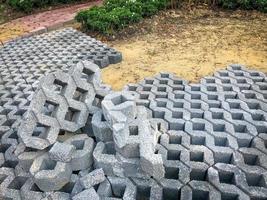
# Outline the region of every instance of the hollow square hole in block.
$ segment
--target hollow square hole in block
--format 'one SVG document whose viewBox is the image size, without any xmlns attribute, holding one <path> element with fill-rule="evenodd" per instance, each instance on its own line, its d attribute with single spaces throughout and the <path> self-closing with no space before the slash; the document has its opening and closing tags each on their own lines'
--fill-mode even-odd
<svg viewBox="0 0 267 200">
<path fill-rule="evenodd" d="M 167 153 L 167 160 L 180 160 L 180 156 L 181 152 L 177 150 L 168 150 Z"/>
<path fill-rule="evenodd" d="M 245 164 L 253 166 L 260 166 L 259 159 L 258 155 L 243 153 L 243 156 Z"/>
<path fill-rule="evenodd" d="M 207 200 L 211 199 L 209 197 L 209 193 L 210 192 L 201 190 L 195 189 L 193 187 L 192 192 L 192 200 Z"/>
<path fill-rule="evenodd" d="M 128 90 L 131 91 L 136 91 L 137 90 L 137 86 L 129 85 L 128 86 Z"/>
<path fill-rule="evenodd" d="M 32 134 L 33 137 L 36 137 L 46 139 L 49 131 L 50 127 L 49 127 L 38 122 L 37 122 Z"/>
<path fill-rule="evenodd" d="M 94 72 L 89 69 L 85 67 L 84 67 L 82 71 L 82 75 L 81 78 L 85 79 L 89 82 L 92 81 L 94 73 Z"/>
<path fill-rule="evenodd" d="M 170 76 L 170 75 L 166 73 L 162 73 L 160 77 L 163 78 L 169 78 Z"/>
<path fill-rule="evenodd" d="M 193 145 L 205 145 L 206 139 L 205 137 L 201 136 L 192 136 L 190 139 L 190 143 Z"/>
<path fill-rule="evenodd" d="M 104 154 L 111 155 L 115 155 L 116 154 L 115 147 L 113 143 L 106 143 L 105 146 L 103 153 Z"/>
<path fill-rule="evenodd" d="M 85 100 L 86 94 L 87 96 L 87 91 L 80 88 L 76 88 L 75 93 L 74 91 L 73 99 L 75 100 L 84 102 Z"/>
<path fill-rule="evenodd" d="M 258 121 L 266 121 L 266 120 L 263 114 L 257 113 L 253 113 L 255 114 L 251 114 L 253 120 Z"/>
<path fill-rule="evenodd" d="M 204 154 L 205 153 L 201 152 L 195 151 L 197 152 L 190 152 L 190 161 L 199 162 L 204 162 Z"/>
<path fill-rule="evenodd" d="M 177 130 L 184 131 L 185 127 L 185 123 L 181 122 L 183 123 L 175 122 L 177 123 L 169 123 L 169 130 L 176 130 L 179 131 Z"/>
<path fill-rule="evenodd" d="M 214 162 L 217 163 L 233 164 L 233 153 L 228 153 L 218 152 L 214 154 Z"/>
<path fill-rule="evenodd" d="M 69 182 L 63 186 L 59 191 L 62 192 L 71 194 L 75 184 L 74 182 Z"/>
<path fill-rule="evenodd" d="M 225 124 L 213 124 L 213 131 L 216 132 L 224 132 L 225 130 Z"/>
<path fill-rule="evenodd" d="M 172 118 L 178 119 L 182 119 L 183 117 L 183 112 L 173 111 L 172 114 Z"/>
<path fill-rule="evenodd" d="M 173 105 L 174 108 L 183 108 L 184 107 L 184 103 L 180 102 L 174 102 Z"/>
<path fill-rule="evenodd" d="M 14 139 L 18 139 L 17 131 L 13 131 L 8 137 L 9 138 Z"/>
<path fill-rule="evenodd" d="M 44 192 L 41 190 L 40 189 L 35 183 L 31 186 L 30 191 L 39 192 Z"/>
<path fill-rule="evenodd" d="M 249 109 L 259 110 L 262 109 L 259 103 L 247 102 L 247 107 L 248 105 Z"/>
<path fill-rule="evenodd" d="M 43 104 L 42 112 L 43 114 L 51 117 L 55 117 L 57 110 L 59 105 L 57 103 L 49 101 L 45 101 L 44 106 Z"/>
<path fill-rule="evenodd" d="M 200 91 L 200 87 L 198 86 L 191 86 L 191 91 Z"/>
<path fill-rule="evenodd" d="M 72 122 L 77 122 L 79 117 L 80 111 L 74 108 L 70 107 L 69 107 L 67 112 L 65 116 L 65 120 Z"/>
<path fill-rule="evenodd" d="M 238 78 L 240 79 L 236 79 L 238 84 L 243 84 L 247 83 L 246 79 L 242 79 Z"/>
<path fill-rule="evenodd" d="M 212 112 L 212 118 L 215 119 L 224 119 L 224 113 L 222 112 Z"/>
<path fill-rule="evenodd" d="M 249 72 L 250 76 L 259 76 L 261 75 L 257 72 L 250 72 L 250 74 Z"/>
<path fill-rule="evenodd" d="M 201 109 L 201 103 L 191 103 L 191 108 L 194 109 Z"/>
<path fill-rule="evenodd" d="M 0 153 L 5 153 L 10 146 L 12 145 L 10 144 L 0 144 Z"/>
<path fill-rule="evenodd" d="M 159 92 L 166 92 L 167 90 L 167 88 L 165 87 L 158 87 L 157 90 Z"/>
<path fill-rule="evenodd" d="M 163 101 L 157 101 L 157 107 L 164 107 L 165 108 L 167 106 L 167 102 Z"/>
<path fill-rule="evenodd" d="M 112 99 L 111 100 L 114 105 L 118 105 L 123 103 L 127 101 L 127 100 L 123 95 L 119 95 L 117 96 Z"/>
<path fill-rule="evenodd" d="M 145 85 L 146 84 L 152 85 L 154 82 L 154 80 L 146 79 L 145 81 Z"/>
<path fill-rule="evenodd" d="M 228 77 L 230 75 L 226 72 L 218 72 L 220 76 L 224 77 Z"/>
<path fill-rule="evenodd" d="M 8 176 L 4 174 L 0 174 L 0 185 Z"/>
<path fill-rule="evenodd" d="M 240 103 L 236 102 L 230 102 L 229 105 L 230 109 L 240 109 L 241 108 Z"/>
<path fill-rule="evenodd" d="M 122 199 L 124 195 L 126 187 L 125 185 L 119 184 L 111 184 L 112 192 L 112 193 L 109 197 L 117 198 L 121 198 Z"/>
<path fill-rule="evenodd" d="M 136 200 L 150 200 L 151 187 L 138 185 L 137 188 Z"/>
<path fill-rule="evenodd" d="M 72 141 L 71 144 L 75 146 L 76 150 L 82 150 L 84 147 L 85 141 L 83 140 L 74 140 L 76 141 Z"/>
<path fill-rule="evenodd" d="M 143 91 L 151 91 L 152 87 L 148 86 L 144 86 L 143 89 Z"/>
<path fill-rule="evenodd" d="M 104 114 L 101 114 L 101 122 L 106 122 L 106 120 Z"/>
<path fill-rule="evenodd" d="M 244 76 L 244 73 L 242 72 L 234 72 L 234 75 L 237 76 Z"/>
<path fill-rule="evenodd" d="M 267 90 L 267 85 L 259 85 L 260 90 Z"/>
<path fill-rule="evenodd" d="M 233 90 L 232 86 L 223 86 L 223 91 L 229 91 L 227 92 L 232 91 L 233 91 Z"/>
<path fill-rule="evenodd" d="M 49 159 L 44 159 L 42 162 L 41 167 L 40 165 L 40 170 L 54 170 L 56 166 L 57 162 L 53 160 Z"/>
<path fill-rule="evenodd" d="M 201 95 L 199 94 L 191 94 L 191 99 L 196 100 L 200 100 L 201 99 Z M 193 103 L 190 105 L 194 104 L 195 105 L 197 103 Z M 193 108 L 193 107 L 192 106 L 192 108 Z"/>
<path fill-rule="evenodd" d="M 228 139 L 224 137 L 217 137 L 213 138 L 215 139 L 215 146 L 228 147 L 229 146 L 228 143 Z"/>
<path fill-rule="evenodd" d="M 229 79 L 223 79 L 220 81 L 224 84 L 230 84 L 231 82 L 231 80 Z"/>
<path fill-rule="evenodd" d="M 249 186 L 260 187 L 266 187 L 266 183 L 262 174 L 246 174 L 246 179 Z"/>
<path fill-rule="evenodd" d="M 182 136 L 176 135 L 170 135 L 169 138 L 169 144 L 181 144 L 182 140 Z"/>
<path fill-rule="evenodd" d="M 13 179 L 13 180 L 8 186 L 9 189 L 20 190 L 23 185 L 24 185 L 27 180 L 27 177 L 18 176 Z"/>
<path fill-rule="evenodd" d="M 159 80 L 160 85 L 161 84 L 163 84 L 167 85 L 168 84 L 168 80 Z"/>
<path fill-rule="evenodd" d="M 213 95 L 209 94 L 208 96 L 208 100 L 218 100 L 218 95 L 212 94 Z"/>
<path fill-rule="evenodd" d="M 53 85 L 54 83 L 55 88 L 55 92 L 59 94 L 64 94 L 67 86 L 67 83 L 60 81 L 62 80 L 55 79 Z"/>
<path fill-rule="evenodd" d="M 155 95 L 155 99 L 160 98 L 167 98 L 168 95 L 165 93 L 158 93 L 156 94 Z"/>
<path fill-rule="evenodd" d="M 245 125 L 237 124 L 239 125 L 234 125 L 234 128 L 235 132 L 242 133 L 247 133 L 248 131 L 247 126 Z"/>
<path fill-rule="evenodd" d="M 197 123 L 193 123 L 193 130 L 196 131 L 204 131 L 205 129 L 205 124 L 203 123 L 199 123 L 195 122 Z"/>
<path fill-rule="evenodd" d="M 207 91 L 213 92 L 217 91 L 217 87 L 213 86 L 207 86 Z"/>
<path fill-rule="evenodd" d="M 190 174 L 190 180 L 205 181 L 207 176 L 207 170 L 196 169 L 192 168 Z"/>
<path fill-rule="evenodd" d="M 171 179 L 178 180 L 179 178 L 179 168 L 173 167 L 165 167 L 165 178 L 167 179 Z"/>
<path fill-rule="evenodd" d="M 163 188 L 163 199 L 161 200 L 177 200 L 181 198 L 181 191 L 177 189 L 173 188 Z"/>
<path fill-rule="evenodd" d="M 219 179 L 220 183 L 224 183 L 234 185 L 236 184 L 235 180 L 235 176 L 233 172 L 223 171 L 218 171 L 219 177 Z"/>
<path fill-rule="evenodd" d="M 244 117 L 243 113 L 231 113 L 232 119 L 239 120 L 243 120 L 244 118 Z"/>
<path fill-rule="evenodd" d="M 137 136 L 139 133 L 138 126 L 129 126 L 129 132 L 130 136 Z"/>
<path fill-rule="evenodd" d="M 177 99 L 184 99 L 184 94 L 177 93 L 179 94 L 175 94 L 174 98 Z"/>
<path fill-rule="evenodd" d="M 245 93 L 245 98 L 250 99 L 256 99 L 257 98 L 255 94 L 253 93 Z"/>
<path fill-rule="evenodd" d="M 145 100 L 149 98 L 149 94 L 140 94 L 140 99 L 144 99 Z"/>
<path fill-rule="evenodd" d="M 213 78 L 205 78 L 207 84 L 208 83 L 215 83 L 215 79 Z"/>
<path fill-rule="evenodd" d="M 153 111 L 153 118 L 157 118 L 164 119 L 165 115 L 165 112 L 163 111 Z"/>
<path fill-rule="evenodd" d="M 221 193 L 221 200 L 239 200 L 240 199 L 238 194 L 223 193 Z"/>
</svg>

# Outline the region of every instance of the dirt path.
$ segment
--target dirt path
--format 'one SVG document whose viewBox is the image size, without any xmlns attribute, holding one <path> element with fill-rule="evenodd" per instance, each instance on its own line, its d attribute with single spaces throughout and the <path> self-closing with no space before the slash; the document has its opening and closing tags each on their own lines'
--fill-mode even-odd
<svg viewBox="0 0 267 200">
<path fill-rule="evenodd" d="M 167 71 L 175 73 L 178 76 L 193 82 L 197 82 L 201 77 L 210 75 L 218 69 L 225 68 L 228 64 L 235 63 L 243 64 L 253 69 L 259 70 L 267 73 L 267 15 L 253 12 L 237 12 L 233 13 L 225 12 L 216 12 L 205 10 L 197 10 L 190 13 L 184 13 L 184 11 L 169 12 L 144 21 L 141 25 L 137 25 L 125 30 L 129 37 L 124 37 L 124 32 L 117 36 L 122 38 L 108 43 L 123 53 L 124 59 L 122 63 L 111 66 L 103 70 L 102 76 L 105 83 L 112 85 L 113 89 L 118 90 L 128 83 L 133 83 L 137 82 L 145 77 L 152 76 L 161 71 Z"/>
<path fill-rule="evenodd" d="M 101 2 L 101 0 L 93 0 L 86 3 L 82 3 L 68 6 L 56 9 L 46 11 L 26 16 L 16 19 L 4 24 L 0 25 L 0 44 L 12 39 L 35 32 L 44 32 L 48 29 L 55 29 L 64 25 L 64 24 L 73 20 L 77 12 L 83 9 L 86 9 L 94 5 L 99 5 Z"/>
</svg>

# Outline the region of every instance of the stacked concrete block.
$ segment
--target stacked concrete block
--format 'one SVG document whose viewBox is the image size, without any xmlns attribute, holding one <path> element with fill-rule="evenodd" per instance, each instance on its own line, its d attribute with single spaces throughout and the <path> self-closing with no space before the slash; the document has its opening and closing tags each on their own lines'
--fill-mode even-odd
<svg viewBox="0 0 267 200">
<path fill-rule="evenodd" d="M 93 161 L 93 156 L 92 156 L 94 148 L 94 143 L 93 139 L 89 137 L 85 134 L 80 134 L 75 136 L 74 136 L 65 141 L 65 143 L 69 145 L 74 146 L 74 150 L 71 156 L 71 167 L 73 171 L 83 170 L 90 167 L 92 165 Z"/>
<path fill-rule="evenodd" d="M 44 77 L 40 82 L 39 88 L 36 92 L 35 96 L 30 105 L 30 108 L 27 113 L 25 121 L 27 123 L 22 123 L 19 129 L 19 134 L 26 146 L 38 149 L 43 149 L 55 143 L 59 132 L 61 130 L 72 132 L 76 131 L 85 125 L 95 97 L 95 87 L 97 87 L 101 84 L 98 69 L 98 67 L 91 63 L 86 61 L 76 64 L 76 67 L 70 69 L 69 73 L 57 72 Z"/>
<path fill-rule="evenodd" d="M 1 133 L 10 132 L 9 129 L 13 129 L 12 138 L 14 134 L 16 134 L 21 121 L 29 107 L 29 105 L 34 95 L 34 91 L 38 90 L 41 78 L 50 73 L 60 70 L 67 73 L 70 68 L 75 66 L 79 61 L 90 61 L 98 64 L 101 68 L 110 64 L 114 64 L 121 61 L 122 57 L 121 53 L 111 48 L 99 41 L 75 30 L 70 28 L 66 28 L 48 33 L 15 40 L 5 44 L 4 46 L 0 48 L 0 70 L 1 74 L 0 81 L 0 92 L 1 96 L 0 103 L 0 110 L 1 114 L 0 121 Z M 101 84 L 101 86 L 95 88 L 97 95 L 103 98 L 111 89 Z M 73 103 L 71 106 L 75 106 Z M 12 139 L 18 139 L 18 137 Z M 89 94 L 91 98 L 93 97 Z"/>
<path fill-rule="evenodd" d="M 130 93 L 124 92 L 118 92 L 107 95 L 102 102 L 103 114 L 113 132 L 113 139 L 116 152 L 120 158 L 121 161 L 123 161 L 122 166 L 122 170 L 129 170 L 130 166 L 135 169 L 135 173 L 139 167 L 144 173 L 159 179 L 164 176 L 164 170 L 162 158 L 161 156 L 154 153 L 158 138 L 161 135 L 155 130 L 153 130 L 149 120 L 148 119 L 149 114 L 147 112 L 144 108 L 137 107 L 134 100 L 134 96 Z M 134 175 L 134 173 L 128 171 L 128 176 Z"/>
<path fill-rule="evenodd" d="M 70 163 L 66 163 L 58 161 L 52 160 L 49 155 L 50 154 L 46 153 L 36 158 L 31 166 L 30 170 L 30 174 L 33 176 L 34 182 L 41 190 L 47 192 L 61 189 L 62 187 L 70 181 L 70 179 L 72 171 Z"/>
</svg>

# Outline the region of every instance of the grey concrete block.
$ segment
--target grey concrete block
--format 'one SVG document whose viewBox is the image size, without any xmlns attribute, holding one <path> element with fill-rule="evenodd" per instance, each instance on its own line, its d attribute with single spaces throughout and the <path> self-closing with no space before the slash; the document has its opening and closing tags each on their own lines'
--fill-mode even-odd
<svg viewBox="0 0 267 200">
<path fill-rule="evenodd" d="M 105 180 L 105 176 L 104 171 L 100 168 L 101 169 L 97 169 L 84 176 L 80 179 L 81 184 L 84 188 L 88 188 L 88 189 L 94 186 L 99 184 Z"/>
<path fill-rule="evenodd" d="M 93 161 L 93 157 L 94 143 L 93 139 L 84 134 L 79 134 L 81 135 L 77 135 L 70 138 L 65 141 L 66 144 L 72 145 L 76 148 L 75 149 L 72 155 L 71 162 L 71 166 L 73 171 L 82 170 L 88 168 L 92 165 Z"/>
<path fill-rule="evenodd" d="M 70 162 L 72 158 L 72 155 L 75 149 L 76 148 L 72 145 L 68 145 L 70 144 L 56 142 L 53 146 L 49 151 L 49 155 L 52 160 L 63 162 Z"/>
<path fill-rule="evenodd" d="M 83 191 L 72 197 L 73 200 L 85 200 L 89 199 L 100 200 L 99 196 L 94 189 L 95 188 L 89 188 L 91 189 L 87 189 Z"/>
<path fill-rule="evenodd" d="M 38 157 L 34 160 L 32 165 L 30 169 L 30 172 L 34 179 L 35 184 L 43 191 L 50 191 L 57 190 L 61 189 L 64 185 L 70 181 L 70 177 L 72 172 L 70 163 L 66 163 L 54 161 L 50 159 L 48 154 L 47 153 Z"/>
</svg>

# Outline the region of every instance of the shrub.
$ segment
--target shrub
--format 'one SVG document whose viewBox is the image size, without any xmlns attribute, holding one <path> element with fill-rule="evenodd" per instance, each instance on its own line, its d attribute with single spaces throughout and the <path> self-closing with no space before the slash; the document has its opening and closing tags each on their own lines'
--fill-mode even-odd
<svg viewBox="0 0 267 200">
<path fill-rule="evenodd" d="M 35 8 L 39 8 L 44 7 L 50 5 L 61 3 L 68 3 L 73 2 L 78 0 L 7 0 L 8 4 L 13 8 L 18 10 L 26 12 L 30 12 Z"/>
<path fill-rule="evenodd" d="M 83 11 L 79 12 L 76 16 L 76 21 L 81 22 L 83 27 L 88 30 L 92 30 L 99 31 L 103 33 L 108 34 L 112 33 L 116 30 L 118 30 L 132 23 L 140 21 L 144 17 L 150 16 L 156 14 L 158 11 L 166 6 L 166 0 L 105 0 L 102 7 L 94 7 L 88 10 Z"/>
<path fill-rule="evenodd" d="M 255 9 L 263 12 L 267 12 L 267 0 L 219 0 L 219 6 L 222 6 L 224 8 L 231 9 L 235 9 L 239 8 L 248 10 Z"/>
</svg>

